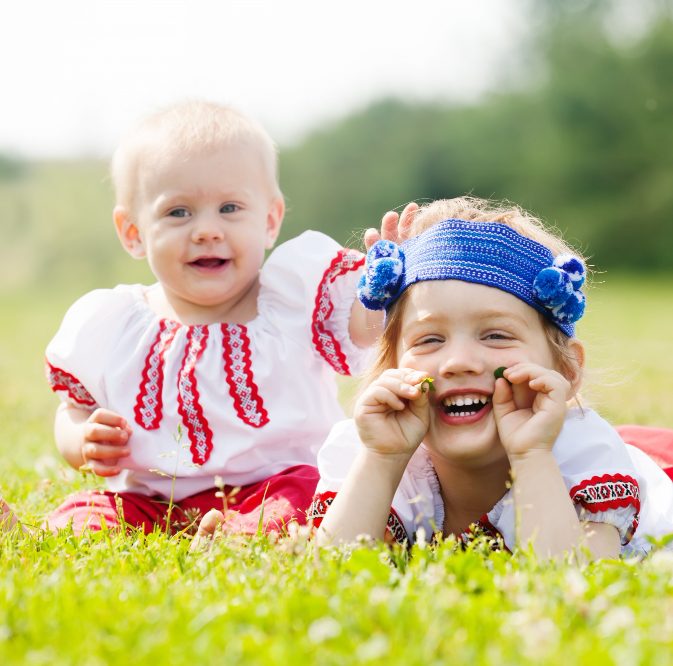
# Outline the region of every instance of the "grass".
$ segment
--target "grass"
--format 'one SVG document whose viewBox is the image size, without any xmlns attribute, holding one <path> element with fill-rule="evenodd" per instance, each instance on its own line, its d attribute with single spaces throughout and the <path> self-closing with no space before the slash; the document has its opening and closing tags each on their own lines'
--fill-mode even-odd
<svg viewBox="0 0 673 666">
<path fill-rule="evenodd" d="M 629 561 L 601 562 L 582 567 L 537 562 L 526 554 L 490 553 L 481 541 L 460 552 L 450 540 L 436 548 L 416 547 L 410 555 L 384 548 L 315 553 L 302 532 L 274 544 L 264 537 L 216 544 L 207 554 L 189 554 L 189 541 L 156 533 L 151 535 L 98 533 L 79 539 L 64 533 L 26 538 L 0 537 L 0 663 L 5 664 L 282 664 L 298 662 L 317 664 L 383 663 L 416 664 L 668 664 L 673 646 L 673 555 L 662 550 L 643 563 Z M 36 522 L 68 492 L 97 483 L 65 468 L 55 454 L 51 431 L 55 401 L 43 378 L 43 351 L 65 309 L 77 294 L 77 285 L 48 294 L 18 292 L 2 295 L 0 333 L 0 417 L 2 425 L 0 490 L 29 521 Z M 667 403 L 673 358 L 669 351 L 673 325 L 671 280 L 617 275 L 590 292 L 590 312 L 578 331 L 587 343 L 591 368 L 586 396 L 611 420 L 673 427 L 673 415 Z M 353 384 L 344 384 L 344 400 L 352 393 Z"/>
</svg>

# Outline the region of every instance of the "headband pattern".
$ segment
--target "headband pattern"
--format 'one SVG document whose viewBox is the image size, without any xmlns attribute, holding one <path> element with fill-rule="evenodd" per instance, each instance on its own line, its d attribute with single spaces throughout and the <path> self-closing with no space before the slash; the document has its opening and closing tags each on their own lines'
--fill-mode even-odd
<svg viewBox="0 0 673 666">
<path fill-rule="evenodd" d="M 586 272 L 583 264 L 575 255 L 563 254 L 555 258 L 547 247 L 520 234 L 503 223 L 487 223 L 450 219 L 434 225 L 421 234 L 399 245 L 387 240 L 378 241 L 368 251 L 364 271 L 358 286 L 358 297 L 366 308 L 374 310 L 388 309 L 410 285 L 420 281 L 456 279 L 497 288 L 512 294 L 543 314 L 568 336 L 574 336 L 574 324 L 582 317 L 585 307 L 585 297 L 581 290 Z"/>
</svg>

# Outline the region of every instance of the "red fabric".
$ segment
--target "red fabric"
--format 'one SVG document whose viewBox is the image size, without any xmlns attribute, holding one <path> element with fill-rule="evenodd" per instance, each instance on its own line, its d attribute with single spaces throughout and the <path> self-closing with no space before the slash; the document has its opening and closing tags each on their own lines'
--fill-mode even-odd
<svg viewBox="0 0 673 666">
<path fill-rule="evenodd" d="M 306 513 L 314 493 L 319 476 L 316 467 L 300 465 L 288 469 L 265 480 L 242 487 L 236 491 L 232 486 L 225 486 L 223 492 L 227 497 L 228 509 L 223 527 L 225 531 L 246 534 L 255 534 L 258 529 L 261 515 L 264 532 L 281 532 L 291 522 L 306 524 Z M 143 529 L 144 533 L 151 533 L 156 525 L 165 531 L 168 507 L 167 500 L 129 492 L 116 494 L 109 491 L 86 491 L 72 495 L 45 520 L 45 527 L 54 531 L 67 527 L 71 521 L 74 533 L 79 535 L 86 529 L 101 530 L 103 519 L 108 528 L 120 527 L 121 522 L 117 507 L 118 503 L 126 525 Z M 197 528 L 200 518 L 211 509 L 224 510 L 224 501 L 216 487 L 174 503 L 170 515 L 171 529 L 177 531 L 191 525 Z"/>
<path fill-rule="evenodd" d="M 673 430 L 670 429 L 635 425 L 623 425 L 616 428 L 623 440 L 649 455 L 668 475 L 673 481 Z"/>
</svg>

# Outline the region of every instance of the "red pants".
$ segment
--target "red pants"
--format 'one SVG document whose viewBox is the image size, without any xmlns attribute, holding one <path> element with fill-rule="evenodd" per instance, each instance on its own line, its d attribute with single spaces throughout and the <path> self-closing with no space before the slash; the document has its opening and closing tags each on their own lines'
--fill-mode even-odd
<svg viewBox="0 0 673 666">
<path fill-rule="evenodd" d="M 222 491 L 215 488 L 188 497 L 173 503 L 170 512 L 171 532 L 187 528 L 194 531 L 203 515 L 211 509 L 225 510 L 225 496 L 228 509 L 223 527 L 227 531 L 245 534 L 254 534 L 258 531 L 261 519 L 262 530 L 280 532 L 291 522 L 306 524 L 306 512 L 311 502 L 319 478 L 317 468 L 306 465 L 291 467 L 263 481 L 241 487 L 236 492 L 232 486 L 225 486 Z M 165 531 L 170 503 L 163 498 L 151 497 L 132 492 L 114 493 L 107 491 L 86 491 L 70 495 L 64 503 L 48 516 L 45 526 L 54 531 L 64 528 L 71 524 L 75 534 L 80 535 L 85 529 L 100 530 L 104 521 L 106 527 L 115 528 L 124 523 L 129 526 L 143 529 L 144 533 L 150 533 L 157 525 Z"/>
</svg>

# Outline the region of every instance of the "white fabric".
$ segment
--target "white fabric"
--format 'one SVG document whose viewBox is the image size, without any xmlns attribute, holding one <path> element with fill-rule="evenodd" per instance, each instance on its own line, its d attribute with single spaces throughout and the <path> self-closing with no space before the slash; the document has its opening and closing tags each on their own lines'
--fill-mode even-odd
<svg viewBox="0 0 673 666">
<path fill-rule="evenodd" d="M 595 477 L 619 475 L 631 477 L 638 483 L 640 496 L 640 511 L 637 529 L 628 543 L 636 511 L 632 506 L 613 508 L 591 514 L 576 504 L 581 520 L 610 523 L 618 529 L 622 538 L 622 554 L 644 554 L 652 547 L 647 537 L 673 533 L 673 482 L 646 454 L 624 443 L 614 429 L 593 410 L 572 408 L 568 412 L 563 428 L 553 448 L 553 452 L 568 490 Z M 410 461 L 395 494 L 392 505 L 412 542 L 419 527 L 423 527 L 426 535 L 430 535 L 444 524 L 444 508 L 437 477 L 426 449 L 421 445 Z M 320 478 L 316 493 L 338 492 L 361 445 L 353 420 L 345 420 L 335 425 L 318 455 Z M 501 499 L 487 515 L 489 522 L 500 532 L 509 550 L 515 546 L 515 509 L 511 489 Z"/>
<path fill-rule="evenodd" d="M 237 486 L 257 482 L 296 464 L 315 464 L 317 451 L 333 423 L 344 416 L 338 401 L 334 370 L 314 347 L 312 325 L 318 287 L 341 247 L 333 240 L 318 232 L 308 232 L 280 246 L 271 254 L 261 270 L 257 317 L 246 324 L 250 345 L 252 376 L 269 419 L 263 427 L 252 427 L 238 416 L 225 376 L 221 325 L 208 325 L 208 341 L 195 369 L 199 405 L 213 434 L 211 456 L 201 467 L 193 463 L 183 422 L 178 412 L 178 377 L 185 355 L 188 326 L 179 326 L 164 358 L 163 413 L 158 429 L 148 431 L 135 421 L 134 408 L 142 381 L 142 372 L 162 320 L 149 309 L 145 296 L 149 286 L 124 285 L 88 293 L 71 307 L 46 353 L 48 363 L 76 377 L 99 405 L 125 416 L 134 432 L 130 440 L 131 456 L 123 462 L 130 469 L 108 480 L 110 490 L 174 496 L 176 500 L 213 487 L 215 474 L 221 476 L 226 484 Z M 334 307 L 324 325 L 337 340 L 354 373 L 367 363 L 366 353 L 354 345 L 348 335 L 349 319 L 360 271 L 350 269 L 329 283 L 330 299 Z M 59 389 L 60 398 L 68 400 L 67 392 Z"/>
</svg>

